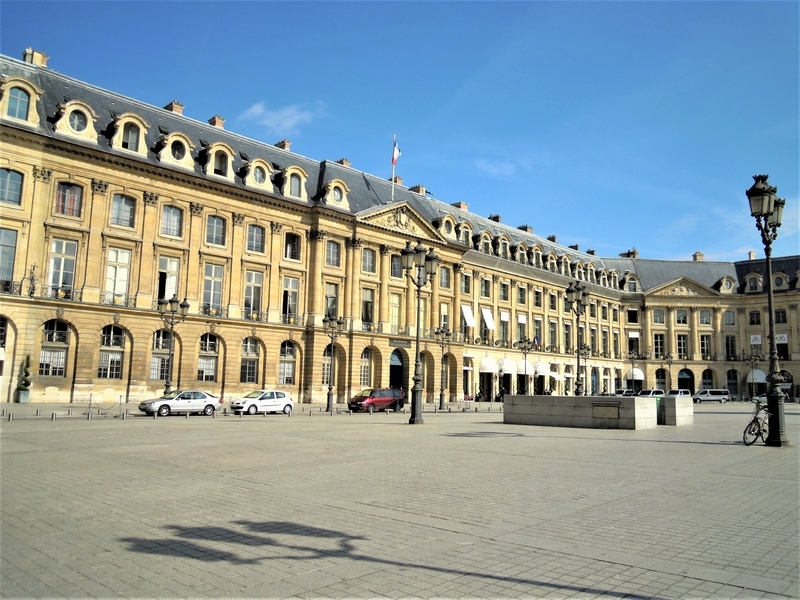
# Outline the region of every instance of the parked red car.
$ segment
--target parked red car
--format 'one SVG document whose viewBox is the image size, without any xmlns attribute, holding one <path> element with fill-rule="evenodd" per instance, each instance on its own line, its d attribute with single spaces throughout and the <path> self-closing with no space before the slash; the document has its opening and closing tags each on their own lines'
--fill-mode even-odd
<svg viewBox="0 0 800 600">
<path fill-rule="evenodd" d="M 374 411 L 393 410 L 398 411 L 404 407 L 404 395 L 401 389 L 389 388 L 368 389 L 363 390 L 353 397 L 348 404 L 348 408 L 353 411 L 367 411 L 372 414 Z"/>
</svg>

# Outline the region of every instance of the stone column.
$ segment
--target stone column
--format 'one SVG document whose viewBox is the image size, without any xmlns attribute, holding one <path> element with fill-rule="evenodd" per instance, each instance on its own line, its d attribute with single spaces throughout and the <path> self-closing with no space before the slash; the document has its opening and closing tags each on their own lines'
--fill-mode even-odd
<svg viewBox="0 0 800 600">
<path fill-rule="evenodd" d="M 277 222 L 272 222 L 270 228 L 269 263 L 270 263 L 268 276 L 266 308 L 267 308 L 267 321 L 270 323 L 280 323 L 281 319 L 281 306 L 282 284 L 280 277 L 280 269 L 279 267 L 282 256 L 283 243 L 282 228 L 282 224 Z"/>
<path fill-rule="evenodd" d="M 380 263 L 379 267 L 380 279 L 380 283 L 378 303 L 378 312 L 377 317 L 379 330 L 385 333 L 389 332 L 389 285 L 391 262 L 391 246 L 383 244 L 380 247 Z"/>
</svg>

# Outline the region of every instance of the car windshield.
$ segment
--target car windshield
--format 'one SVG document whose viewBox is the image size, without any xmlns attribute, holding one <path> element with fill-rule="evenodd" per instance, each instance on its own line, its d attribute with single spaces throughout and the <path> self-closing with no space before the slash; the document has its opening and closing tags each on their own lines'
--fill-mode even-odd
<svg viewBox="0 0 800 600">
<path fill-rule="evenodd" d="M 669 392 L 668 393 L 672 395 L 677 395 L 681 393 L 681 390 L 677 389 L 672 389 L 674 390 L 669 390 Z"/>
<path fill-rule="evenodd" d="M 373 390 L 371 389 L 365 389 L 358 393 L 357 396 L 362 397 L 368 397 L 373 395 Z"/>
<path fill-rule="evenodd" d="M 245 395 L 244 398 L 257 398 L 261 396 L 263 392 L 259 391 L 254 391 Z"/>
<path fill-rule="evenodd" d="M 176 390 L 165 394 L 160 398 L 165 399 L 172 399 L 178 396 L 181 392 L 182 391 Z"/>
</svg>

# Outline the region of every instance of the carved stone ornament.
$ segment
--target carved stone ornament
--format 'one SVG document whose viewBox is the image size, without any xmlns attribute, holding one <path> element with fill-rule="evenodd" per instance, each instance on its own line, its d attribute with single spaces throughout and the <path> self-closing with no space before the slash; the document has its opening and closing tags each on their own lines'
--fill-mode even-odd
<svg viewBox="0 0 800 600">
<path fill-rule="evenodd" d="M 45 167 L 39 167 L 33 166 L 33 172 L 34 178 L 45 182 L 49 182 L 51 178 L 52 173 L 52 169 Z"/>
<path fill-rule="evenodd" d="M 109 183 L 109 182 L 96 179 L 92 179 L 91 185 L 93 193 L 98 193 L 102 194 L 106 193 Z"/>
<path fill-rule="evenodd" d="M 245 218 L 244 214 L 234 212 L 232 215 L 234 225 L 241 226 L 243 225 Z"/>
<path fill-rule="evenodd" d="M 496 274 L 494 274 L 493 273 L 492 278 L 493 283 L 498 283 L 500 279 L 500 276 Z"/>
<path fill-rule="evenodd" d="M 120 321 L 120 314 L 118 313 L 114 313 L 113 317 L 113 321 L 115 325 L 119 325 Z"/>
<path fill-rule="evenodd" d="M 392 247 L 388 245 L 384 244 L 381 244 L 379 250 L 381 255 L 386 255 L 390 253 L 392 249 Z"/>
<path fill-rule="evenodd" d="M 256 328 L 254 327 L 252 327 L 250 331 L 251 337 L 256 337 Z"/>
<path fill-rule="evenodd" d="M 146 205 L 154 206 L 158 204 L 159 194 L 154 192 L 145 191 L 143 194 L 143 200 Z"/>
<path fill-rule="evenodd" d="M 473 270 L 472 272 L 473 278 L 477 279 L 480 276 L 480 272 L 477 270 Z"/>
<path fill-rule="evenodd" d="M 202 214 L 204 207 L 202 204 L 195 202 L 191 202 L 190 205 L 191 214 L 197 216 L 203 215 Z"/>
<path fill-rule="evenodd" d="M 216 324 L 214 323 L 209 323 L 209 330 L 212 334 L 215 333 L 216 329 Z"/>
<path fill-rule="evenodd" d="M 276 222 L 271 222 L 270 226 L 271 228 L 272 233 L 280 233 L 282 229 L 282 223 Z"/>
<path fill-rule="evenodd" d="M 63 320 L 64 316 L 64 311 L 63 307 L 58 307 L 56 310 L 56 315 L 57 319 L 62 320 Z"/>
<path fill-rule="evenodd" d="M 678 285 L 671 289 L 670 292 L 671 295 L 686 296 L 695 296 L 699 295 L 697 292 L 683 285 Z"/>
<path fill-rule="evenodd" d="M 455 273 L 461 273 L 461 272 L 463 269 L 463 264 L 461 263 L 456 263 L 453 265 L 453 269 Z"/>
<path fill-rule="evenodd" d="M 363 243 L 363 240 L 355 237 L 351 237 L 353 238 L 348 238 L 345 242 L 347 248 L 353 249 L 357 249 L 361 247 Z"/>
<path fill-rule="evenodd" d="M 403 206 L 392 211 L 378 215 L 375 219 L 370 221 L 373 224 L 407 233 L 414 233 L 421 234 L 422 230 L 414 223 L 410 216 L 410 212 L 407 207 Z"/>
<path fill-rule="evenodd" d="M 324 240 L 326 234 L 324 231 L 317 228 L 313 228 L 315 229 L 308 230 L 306 233 L 308 239 L 315 242 Z"/>
</svg>

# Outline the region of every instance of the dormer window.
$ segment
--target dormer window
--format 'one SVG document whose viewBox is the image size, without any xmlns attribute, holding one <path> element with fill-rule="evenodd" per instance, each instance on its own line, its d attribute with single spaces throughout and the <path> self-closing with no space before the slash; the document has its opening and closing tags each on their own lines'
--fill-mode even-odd
<svg viewBox="0 0 800 600">
<path fill-rule="evenodd" d="M 135 113 L 126 113 L 115 117 L 116 131 L 114 136 L 111 141 L 112 147 L 124 150 L 144 156 L 148 154 L 145 139 L 145 133 L 150 125 Z"/>
<path fill-rule="evenodd" d="M 0 118 L 26 122 L 31 125 L 39 125 L 39 114 L 35 107 L 37 102 L 44 92 L 23 77 L 1 77 L 0 82 Z"/>
<path fill-rule="evenodd" d="M 270 192 L 274 192 L 272 180 L 273 169 L 269 163 L 262 159 L 255 159 L 243 165 L 245 174 L 243 178 L 244 185 L 257 188 Z"/>
<path fill-rule="evenodd" d="M 57 120 L 55 124 L 55 132 L 67 136 L 77 138 L 81 140 L 96 143 L 98 135 L 94 125 L 98 118 L 98 116 L 92 108 L 86 103 L 79 100 L 71 100 L 58 106 Z"/>
<path fill-rule="evenodd" d="M 186 147 L 180 140 L 174 140 L 170 146 L 170 151 L 172 156 L 176 161 L 180 161 L 184 159 L 186 155 Z"/>
<path fill-rule="evenodd" d="M 88 121 L 86 115 L 82 112 L 78 110 L 75 110 L 70 113 L 68 120 L 69 124 L 73 131 L 78 133 L 82 132 L 86 129 Z"/>
<path fill-rule="evenodd" d="M 263 184 L 266 180 L 266 172 L 262 166 L 256 166 L 253 171 L 253 178 L 256 184 Z"/>
<path fill-rule="evenodd" d="M 341 202 L 343 196 L 341 188 L 337 186 L 334 186 L 333 191 L 333 198 L 335 202 Z"/>
<path fill-rule="evenodd" d="M 285 196 L 289 196 L 306 200 L 308 199 L 305 187 L 305 183 L 308 176 L 306 172 L 301 168 L 297 166 L 293 166 L 287 168 L 284 172 L 284 182 L 282 192 Z M 332 189 L 328 187 L 329 201 L 332 201 Z"/>
<path fill-rule="evenodd" d="M 761 290 L 761 286 L 760 277 L 756 275 L 747 278 L 747 292 L 758 292 Z"/>
<path fill-rule="evenodd" d="M 140 128 L 136 124 L 128 122 L 123 127 L 123 134 L 121 143 L 121 147 L 124 149 L 130 150 L 135 152 L 138 151 L 139 143 Z"/>
<path fill-rule="evenodd" d="M 290 177 L 290 195 L 297 197 L 301 196 L 300 195 L 301 185 L 301 180 L 299 176 L 293 173 Z"/>
<path fill-rule="evenodd" d="M 158 158 L 163 163 L 180 167 L 190 170 L 194 170 L 194 159 L 191 153 L 194 147 L 187 135 L 178 132 L 162 136 L 158 153 Z"/>
<path fill-rule="evenodd" d="M 222 176 L 227 176 L 228 170 L 228 157 L 223 151 L 219 150 L 214 155 L 214 165 L 213 170 L 214 174 Z"/>
<path fill-rule="evenodd" d="M 635 279 L 630 279 L 626 282 L 627 290 L 627 291 L 632 292 L 636 292 L 637 290 L 637 283 Z"/>
</svg>

